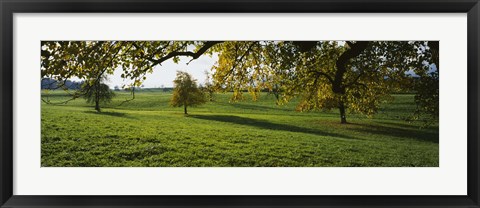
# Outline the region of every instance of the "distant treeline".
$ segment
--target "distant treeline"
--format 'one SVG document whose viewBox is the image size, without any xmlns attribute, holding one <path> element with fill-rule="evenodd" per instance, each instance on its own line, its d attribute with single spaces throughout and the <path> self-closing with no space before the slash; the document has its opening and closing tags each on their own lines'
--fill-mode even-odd
<svg viewBox="0 0 480 208">
<path fill-rule="evenodd" d="M 77 90 L 81 89 L 82 84 L 83 85 L 84 81 L 76 81 L 66 80 L 65 82 L 52 79 L 48 78 L 44 78 L 41 82 L 41 89 L 62 89 Z M 173 87 L 169 87 L 145 88 L 135 87 L 135 91 L 152 91 L 161 90 L 164 92 L 169 92 L 173 91 Z M 416 92 L 413 89 L 405 88 L 393 91 L 396 94 L 412 94 Z M 266 88 L 259 90 L 262 92 L 279 93 L 279 94 L 283 93 L 283 89 L 275 89 L 273 90 Z M 133 88 L 126 88 L 124 89 L 116 85 L 113 90 L 116 91 L 131 91 Z M 416 77 L 412 77 L 412 82 L 418 82 L 420 78 Z M 241 92 L 248 92 L 248 89 L 242 89 Z M 227 92 L 233 92 L 233 90 L 227 90 Z"/>
<path fill-rule="evenodd" d="M 65 89 L 76 90 L 80 89 L 84 82 L 85 81 L 73 81 L 69 80 L 63 81 L 59 81 L 54 79 L 48 78 L 43 78 L 41 81 L 41 89 L 53 89 L 51 90 L 58 89 Z"/>
<path fill-rule="evenodd" d="M 170 87 L 158 88 L 141 88 L 135 87 L 135 91 L 156 91 L 160 90 L 164 92 L 172 92 L 173 90 L 174 89 Z M 128 88 L 124 89 L 118 87 L 114 87 L 114 91 L 131 91 L 132 88 Z"/>
</svg>

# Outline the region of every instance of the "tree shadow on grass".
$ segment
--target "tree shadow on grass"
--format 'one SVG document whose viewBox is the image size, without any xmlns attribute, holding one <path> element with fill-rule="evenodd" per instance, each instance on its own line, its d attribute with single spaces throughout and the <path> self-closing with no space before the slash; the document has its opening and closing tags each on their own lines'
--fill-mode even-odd
<svg viewBox="0 0 480 208">
<path fill-rule="evenodd" d="M 126 118 L 133 118 L 129 116 L 125 113 L 117 112 L 104 112 L 88 111 L 84 111 L 85 113 L 97 115 L 101 115 L 117 117 Z"/>
<path fill-rule="evenodd" d="M 238 103 L 217 103 L 218 105 L 222 105 L 237 108 L 235 109 L 248 110 L 259 112 L 264 112 L 270 114 L 273 112 L 277 111 L 278 114 L 290 113 L 289 116 L 304 116 L 305 113 L 316 113 L 321 112 L 325 118 L 325 116 L 331 117 L 334 116 L 337 116 L 338 112 L 326 111 L 318 111 L 302 112 L 298 112 L 296 111 L 294 106 L 278 106 L 274 107 L 268 106 L 259 105 L 247 103 L 242 103 L 236 102 Z"/>
<path fill-rule="evenodd" d="M 382 119 L 382 121 L 378 121 L 374 122 L 377 123 L 380 125 L 385 125 L 394 127 L 411 128 L 419 128 L 423 125 L 426 124 L 420 121 L 417 121 L 410 123 L 408 121 L 402 120 L 402 122 L 392 122 L 391 118 L 390 120 L 389 118 L 388 120 Z M 429 126 L 423 127 L 424 130 L 432 130 L 430 131 L 437 130 L 438 132 L 438 125 L 433 125 Z M 399 120 L 394 120 L 397 121 Z"/>
<path fill-rule="evenodd" d="M 199 119 L 231 123 L 250 126 L 263 129 L 292 132 L 297 133 L 304 133 L 311 134 L 319 136 L 324 136 L 335 137 L 345 139 L 353 139 L 357 140 L 360 138 L 353 137 L 348 135 L 340 134 L 313 129 L 284 124 L 271 123 L 271 122 L 264 120 L 248 118 L 236 116 L 224 115 L 191 115 L 191 117 Z"/>
<path fill-rule="evenodd" d="M 235 107 L 233 108 L 236 108 L 246 110 L 265 111 L 280 111 L 291 112 L 295 112 L 294 109 L 290 109 L 285 107 L 272 107 L 259 105 L 255 105 L 243 103 L 232 103 L 228 105 Z"/>
<path fill-rule="evenodd" d="M 388 126 L 384 126 L 380 121 L 379 125 L 365 124 L 349 124 L 358 126 L 358 128 L 352 128 L 351 130 L 361 133 L 372 134 L 383 135 L 391 137 L 396 137 L 409 139 L 437 143 L 439 142 L 439 136 L 438 129 L 436 132 L 431 130 L 425 129 L 421 129 L 417 127 L 399 124 L 391 123 L 387 123 Z M 394 127 L 391 125 L 398 125 L 398 127 Z"/>
</svg>

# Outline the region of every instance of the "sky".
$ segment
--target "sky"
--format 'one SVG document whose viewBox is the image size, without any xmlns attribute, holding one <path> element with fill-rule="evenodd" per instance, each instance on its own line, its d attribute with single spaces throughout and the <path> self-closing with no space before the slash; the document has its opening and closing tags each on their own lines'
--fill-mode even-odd
<svg viewBox="0 0 480 208">
<path fill-rule="evenodd" d="M 219 58 L 215 54 L 211 57 L 208 55 L 202 55 L 198 59 L 191 61 L 187 66 L 187 63 L 192 59 L 189 57 L 180 57 L 180 62 L 176 65 L 171 59 L 166 61 L 160 66 L 156 66 L 151 74 L 146 75 L 147 79 L 143 82 L 144 88 L 173 87 L 173 81 L 175 78 L 177 71 L 184 71 L 189 73 L 197 80 L 197 84 L 204 84 L 206 78 L 205 71 L 208 70 L 211 74 L 211 68 Z M 122 87 L 122 85 L 132 83 L 132 81 L 128 79 L 121 78 L 122 70 L 121 68 L 117 68 L 113 75 L 109 75 L 107 83 L 112 90 L 116 86 Z"/>
</svg>

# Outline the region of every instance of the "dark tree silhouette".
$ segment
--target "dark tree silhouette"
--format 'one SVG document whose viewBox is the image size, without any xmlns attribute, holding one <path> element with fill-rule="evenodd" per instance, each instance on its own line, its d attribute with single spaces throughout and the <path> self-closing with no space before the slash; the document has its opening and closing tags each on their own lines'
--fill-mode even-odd
<svg viewBox="0 0 480 208">
<path fill-rule="evenodd" d="M 82 85 L 82 89 L 81 89 L 83 96 L 87 103 L 94 103 L 95 105 L 95 109 L 97 112 L 101 112 L 101 109 L 100 104 L 103 103 L 109 103 L 115 95 L 113 91 L 111 90 L 110 90 L 109 86 L 105 84 L 98 81 L 93 83 L 86 82 Z"/>
</svg>

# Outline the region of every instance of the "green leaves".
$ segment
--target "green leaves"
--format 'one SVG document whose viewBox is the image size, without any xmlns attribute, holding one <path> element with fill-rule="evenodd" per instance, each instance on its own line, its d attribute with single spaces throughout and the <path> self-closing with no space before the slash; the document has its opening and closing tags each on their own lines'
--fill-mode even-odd
<svg viewBox="0 0 480 208">
<path fill-rule="evenodd" d="M 181 71 L 177 71 L 177 75 L 174 81 L 174 89 L 171 101 L 171 105 L 175 107 L 179 107 L 184 106 L 185 108 L 185 114 L 187 114 L 186 109 L 190 106 L 195 106 L 200 105 L 206 102 L 206 96 L 198 87 L 195 79 L 192 78 L 190 74 Z"/>
</svg>

